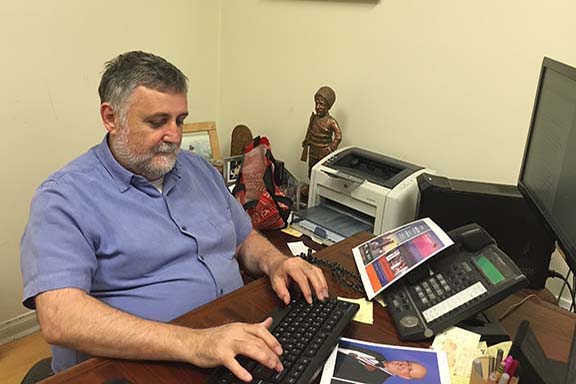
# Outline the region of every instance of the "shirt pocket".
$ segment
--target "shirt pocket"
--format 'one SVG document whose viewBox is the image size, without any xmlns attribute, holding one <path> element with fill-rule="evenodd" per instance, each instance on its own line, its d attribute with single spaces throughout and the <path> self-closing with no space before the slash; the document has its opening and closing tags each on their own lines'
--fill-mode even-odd
<svg viewBox="0 0 576 384">
<path fill-rule="evenodd" d="M 217 214 L 211 215 L 206 218 L 206 227 L 202 237 L 197 239 L 200 254 L 204 256 L 215 257 L 222 257 L 227 259 L 231 259 L 235 257 L 237 238 L 231 215 L 230 209 L 228 206 Z"/>
</svg>

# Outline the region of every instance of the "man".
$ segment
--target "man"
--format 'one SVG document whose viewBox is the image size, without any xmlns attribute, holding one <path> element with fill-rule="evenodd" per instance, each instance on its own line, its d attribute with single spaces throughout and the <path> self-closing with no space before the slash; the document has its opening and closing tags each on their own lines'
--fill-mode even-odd
<svg viewBox="0 0 576 384">
<path fill-rule="evenodd" d="M 337 384 L 351 382 L 359 382 L 367 384 L 379 384 L 384 382 L 391 377 L 398 377 L 408 380 L 424 378 L 427 374 L 427 368 L 417 362 L 409 361 L 387 361 L 380 353 L 355 346 L 350 348 L 339 348 L 333 376 L 332 383 Z"/>
<path fill-rule="evenodd" d="M 93 355 L 123 358 L 185 361 L 200 367 L 226 366 L 242 380 L 249 381 L 252 376 L 234 359 L 238 355 L 245 355 L 272 369 L 282 370 L 280 343 L 269 333 L 270 317 L 259 324 L 235 323 L 208 329 L 192 329 L 163 323 L 240 287 L 239 262 L 249 271 L 268 275 L 275 293 L 287 304 L 290 299 L 288 286 L 292 280 L 297 283 L 310 303 L 313 291 L 320 300 L 328 296 L 327 285 L 321 270 L 300 259 L 285 257 L 251 227 L 250 219 L 226 188 L 220 174 L 202 157 L 179 150 L 184 120 L 187 116 L 187 80 L 180 70 L 160 57 L 142 52 L 128 52 L 108 62 L 99 87 L 101 117 L 107 134 L 101 143 L 48 178 L 38 189 L 31 205 L 30 219 L 22 239 L 21 252 L 25 306 L 36 309 L 43 336 L 52 345 L 53 371 L 61 371 Z"/>
<path fill-rule="evenodd" d="M 314 97 L 316 113 L 312 113 L 306 135 L 302 144 L 303 150 L 301 158 L 302 162 L 308 160 L 308 176 L 310 176 L 312 167 L 321 159 L 330 153 L 336 150 L 342 139 L 340 128 L 337 121 L 329 114 L 329 110 L 333 106 L 336 96 L 334 91 L 329 86 L 322 86 L 316 93 Z"/>
</svg>

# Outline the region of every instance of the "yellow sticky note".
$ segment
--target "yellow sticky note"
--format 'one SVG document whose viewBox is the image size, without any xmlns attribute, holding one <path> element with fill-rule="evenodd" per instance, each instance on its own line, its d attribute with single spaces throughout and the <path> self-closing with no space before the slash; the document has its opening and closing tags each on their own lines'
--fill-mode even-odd
<svg viewBox="0 0 576 384">
<path fill-rule="evenodd" d="M 294 237 L 296 237 L 298 238 L 302 236 L 302 233 L 293 228 L 289 226 L 281 230 L 283 232 Z"/>
<path fill-rule="evenodd" d="M 363 323 L 373 325 L 373 303 L 363 298 L 357 299 L 352 299 L 348 298 L 338 297 L 340 300 L 359 304 L 360 308 L 353 319 L 355 321 Z"/>
</svg>

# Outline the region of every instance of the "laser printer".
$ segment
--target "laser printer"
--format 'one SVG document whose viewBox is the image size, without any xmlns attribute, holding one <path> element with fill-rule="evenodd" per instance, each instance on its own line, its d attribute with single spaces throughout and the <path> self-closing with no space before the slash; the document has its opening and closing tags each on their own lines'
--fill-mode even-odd
<svg viewBox="0 0 576 384">
<path fill-rule="evenodd" d="M 419 193 L 417 182 L 417 176 L 425 172 L 434 174 L 434 171 L 358 147 L 346 147 L 333 152 L 319 161 L 311 170 L 307 209 L 292 212 L 292 226 L 304 233 L 313 237 L 328 245 L 335 243 L 362 231 L 366 231 L 379 234 L 411 221 L 415 219 Z"/>
</svg>

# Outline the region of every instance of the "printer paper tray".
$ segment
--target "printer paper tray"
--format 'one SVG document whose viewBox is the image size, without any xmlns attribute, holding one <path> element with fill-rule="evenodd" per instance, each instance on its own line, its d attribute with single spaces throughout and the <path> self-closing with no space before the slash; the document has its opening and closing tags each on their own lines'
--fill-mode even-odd
<svg viewBox="0 0 576 384">
<path fill-rule="evenodd" d="M 373 224 L 368 223 L 360 217 L 350 212 L 346 212 L 340 207 L 336 207 L 326 204 L 321 204 L 310 208 L 293 213 L 293 225 L 300 229 L 305 229 L 305 232 L 311 232 L 318 237 L 330 239 L 330 243 L 337 242 L 362 231 L 373 232 Z"/>
</svg>

